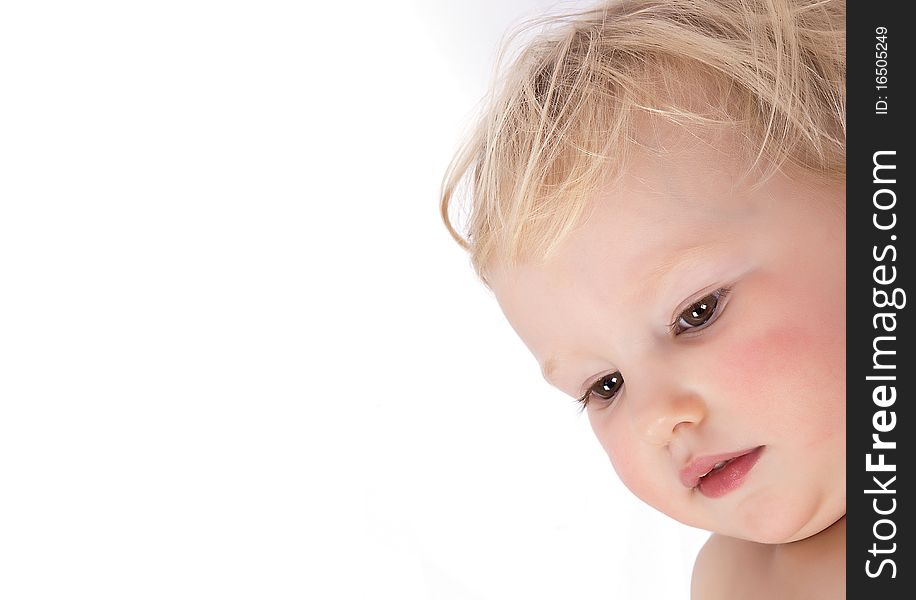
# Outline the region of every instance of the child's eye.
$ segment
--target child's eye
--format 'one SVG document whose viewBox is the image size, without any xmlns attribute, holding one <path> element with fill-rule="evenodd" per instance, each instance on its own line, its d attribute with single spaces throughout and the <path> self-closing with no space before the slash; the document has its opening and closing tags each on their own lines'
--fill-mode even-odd
<svg viewBox="0 0 916 600">
<path fill-rule="evenodd" d="M 696 301 L 679 314 L 676 320 L 668 328 L 674 336 L 687 332 L 699 331 L 712 324 L 722 311 L 723 301 L 729 290 L 725 288 L 721 288 Z"/>
<path fill-rule="evenodd" d="M 590 386 L 588 390 L 578 401 L 581 404 L 580 411 L 586 407 L 593 396 L 609 404 L 618 395 L 623 383 L 623 378 L 621 372 L 617 371 L 603 376 Z"/>
</svg>

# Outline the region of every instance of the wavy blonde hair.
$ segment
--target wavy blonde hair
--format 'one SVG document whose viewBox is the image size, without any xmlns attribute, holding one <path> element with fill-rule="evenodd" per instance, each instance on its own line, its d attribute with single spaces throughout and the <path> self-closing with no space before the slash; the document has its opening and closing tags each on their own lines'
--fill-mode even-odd
<svg viewBox="0 0 916 600">
<path fill-rule="evenodd" d="M 443 181 L 440 204 L 442 217 L 453 238 L 469 252 L 476 273 L 487 286 L 487 267 L 495 258 L 511 265 L 524 258 L 549 256 L 580 221 L 594 192 L 621 171 L 636 143 L 637 126 L 651 116 L 696 129 L 726 125 L 748 142 L 745 149 L 753 165 L 767 165 L 770 173 L 789 164 L 831 179 L 845 178 L 845 2 L 833 0 L 625 0 L 608 2 L 584 12 L 538 19 L 521 26 L 504 44 L 503 57 L 513 42 L 528 34 L 531 39 L 510 58 L 498 60 L 497 76 L 473 132 L 452 160 Z M 449 213 L 466 214 L 465 235 L 458 232 Z"/>
</svg>

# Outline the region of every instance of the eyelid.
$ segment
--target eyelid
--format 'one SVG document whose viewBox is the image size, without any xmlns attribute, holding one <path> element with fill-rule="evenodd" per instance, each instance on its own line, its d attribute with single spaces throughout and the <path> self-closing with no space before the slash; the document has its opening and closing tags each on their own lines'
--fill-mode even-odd
<svg viewBox="0 0 916 600">
<path fill-rule="evenodd" d="M 592 401 L 592 387 L 604 378 L 616 373 L 620 373 L 619 369 L 610 369 L 586 381 L 576 399 L 576 402 L 580 404 L 580 412 L 585 409 L 588 404 Z M 615 403 L 617 399 L 623 392 L 623 383 L 621 383 L 621 387 L 618 391 L 612 398 L 606 399 L 596 396 L 597 401 L 605 403 L 605 407 Z"/>
<path fill-rule="evenodd" d="M 667 327 L 669 334 L 674 335 L 687 335 L 694 331 L 698 332 L 706 328 L 717 320 L 727 303 L 727 298 L 732 290 L 734 283 L 720 286 L 711 289 L 707 288 L 690 296 L 689 299 L 680 304 L 674 313 L 673 319 Z M 681 318 L 681 315 L 690 307 L 706 297 L 718 293 L 717 301 L 715 311 L 706 323 L 701 326 L 693 327 L 685 330 L 679 334 L 676 330 L 676 327 Z"/>
<path fill-rule="evenodd" d="M 610 369 L 600 373 L 597 375 L 588 379 L 583 385 L 579 391 L 577 397 L 582 398 L 586 393 L 590 393 L 592 387 L 603 378 L 618 372 L 618 369 Z"/>
</svg>

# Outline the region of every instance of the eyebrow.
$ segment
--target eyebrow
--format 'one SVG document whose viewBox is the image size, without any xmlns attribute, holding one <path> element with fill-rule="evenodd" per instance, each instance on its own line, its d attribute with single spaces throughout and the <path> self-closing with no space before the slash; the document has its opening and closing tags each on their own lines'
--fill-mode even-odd
<svg viewBox="0 0 916 600">
<path fill-rule="evenodd" d="M 712 242 L 702 242 L 677 249 L 666 259 L 653 268 L 647 271 L 647 281 L 641 290 L 644 295 L 650 290 L 658 290 L 661 282 L 670 277 L 672 273 L 682 270 L 685 266 L 698 264 L 709 258 L 712 251 L 721 248 L 727 240 L 720 240 Z M 562 361 L 557 357 L 551 357 L 546 360 L 541 368 L 541 372 L 543 379 L 553 386 L 557 387 L 552 377 Z"/>
<path fill-rule="evenodd" d="M 720 239 L 712 242 L 705 242 L 691 245 L 673 252 L 671 256 L 647 272 L 655 285 L 654 289 L 657 289 L 660 282 L 669 277 L 671 273 L 682 270 L 686 265 L 702 263 L 704 259 L 708 259 L 713 250 L 717 250 L 723 246 L 725 241 Z M 650 289 L 647 284 L 643 291 Z"/>
</svg>

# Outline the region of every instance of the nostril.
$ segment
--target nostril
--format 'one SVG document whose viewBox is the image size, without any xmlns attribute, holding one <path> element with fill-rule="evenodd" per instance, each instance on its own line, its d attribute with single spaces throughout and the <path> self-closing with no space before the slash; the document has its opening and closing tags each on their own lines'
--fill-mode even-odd
<svg viewBox="0 0 916 600">
<path fill-rule="evenodd" d="M 689 421 L 682 421 L 674 425 L 672 430 L 673 432 L 677 432 L 682 429 L 687 428 L 693 425 L 694 425 L 694 423 Z"/>
</svg>

